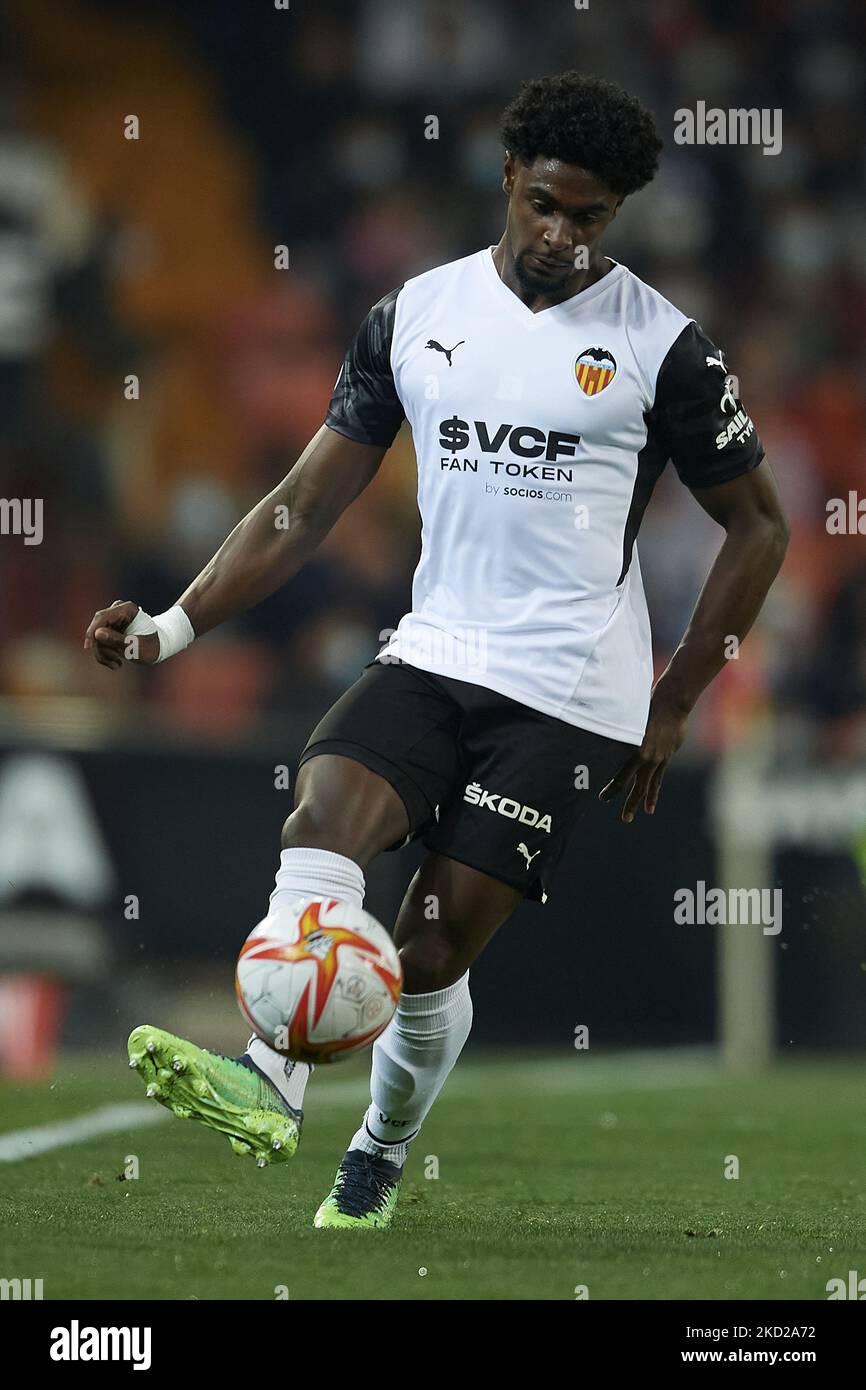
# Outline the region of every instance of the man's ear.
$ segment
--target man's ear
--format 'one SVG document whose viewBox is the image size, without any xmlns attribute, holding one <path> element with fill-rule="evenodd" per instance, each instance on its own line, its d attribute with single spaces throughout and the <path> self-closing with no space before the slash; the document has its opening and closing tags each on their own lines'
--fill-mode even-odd
<svg viewBox="0 0 866 1390">
<path fill-rule="evenodd" d="M 510 153 L 506 150 L 504 163 L 502 187 L 504 192 L 510 196 L 512 190 L 515 172 L 515 166 L 514 161 Z"/>
<path fill-rule="evenodd" d="M 619 198 L 615 205 L 615 206 L 610 218 L 611 221 L 615 219 L 619 210 L 625 200 L 625 196 Z"/>
</svg>

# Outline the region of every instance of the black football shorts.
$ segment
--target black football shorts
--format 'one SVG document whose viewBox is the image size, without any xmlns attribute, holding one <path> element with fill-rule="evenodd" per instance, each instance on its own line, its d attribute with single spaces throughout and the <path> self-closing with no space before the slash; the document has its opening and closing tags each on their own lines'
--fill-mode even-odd
<svg viewBox="0 0 866 1390">
<path fill-rule="evenodd" d="M 401 796 L 409 816 L 410 835 L 390 848 L 395 850 L 418 836 L 429 849 L 464 863 L 522 891 L 530 899 L 545 902 L 551 876 L 577 821 L 597 798 L 598 792 L 636 750 L 635 746 L 580 729 L 476 684 L 428 673 L 406 663 L 373 661 L 320 721 L 301 755 L 299 766 L 319 754 L 332 753 L 354 759 L 384 777 Z"/>
</svg>

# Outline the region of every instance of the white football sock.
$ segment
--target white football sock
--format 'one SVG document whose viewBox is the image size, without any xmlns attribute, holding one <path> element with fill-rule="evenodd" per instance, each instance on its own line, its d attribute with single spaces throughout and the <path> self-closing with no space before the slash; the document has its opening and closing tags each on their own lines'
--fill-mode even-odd
<svg viewBox="0 0 866 1390">
<path fill-rule="evenodd" d="M 365 878 L 360 866 L 347 857 L 328 851 L 304 848 L 282 849 L 280 865 L 275 878 L 275 886 L 270 896 L 268 916 L 272 915 L 282 907 L 290 906 L 298 897 L 333 898 L 346 901 L 357 907 L 362 907 L 365 889 Z"/>
<path fill-rule="evenodd" d="M 348 1147 L 380 1156 L 401 1166 L 405 1162 L 409 1141 L 414 1138 L 455 1064 L 470 1032 L 473 1013 L 467 974 L 444 990 L 425 994 L 402 994 L 395 1016 L 373 1047 L 370 1107 Z"/>
<path fill-rule="evenodd" d="M 362 908 L 365 888 L 364 873 L 354 861 L 333 852 L 306 848 L 290 848 L 282 850 L 274 888 L 270 896 L 268 917 L 293 903 L 300 896 L 323 899 L 336 898 Z M 265 1073 L 289 1105 L 296 1109 L 302 1109 L 305 1089 L 313 1068 L 309 1064 L 289 1060 L 266 1044 L 261 1038 L 253 1037 L 247 1045 L 247 1054 L 260 1070 Z"/>
<path fill-rule="evenodd" d="M 313 1068 L 308 1064 L 291 1060 L 270 1047 L 264 1040 L 255 1035 L 248 1042 L 245 1053 L 268 1078 L 279 1092 L 284 1100 L 295 1110 L 302 1110 L 305 1089 Z"/>
</svg>

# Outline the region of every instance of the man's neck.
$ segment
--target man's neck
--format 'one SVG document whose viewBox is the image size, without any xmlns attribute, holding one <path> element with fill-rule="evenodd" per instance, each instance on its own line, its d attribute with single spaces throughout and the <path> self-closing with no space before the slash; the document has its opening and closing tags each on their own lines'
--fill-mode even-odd
<svg viewBox="0 0 866 1390">
<path fill-rule="evenodd" d="M 529 289 L 522 284 L 516 273 L 515 264 L 503 238 L 493 252 L 493 259 L 497 272 L 505 285 L 533 312 L 539 312 L 569 299 L 592 285 L 609 273 L 615 266 L 599 249 L 589 266 L 578 268 L 561 287 L 549 294 Z"/>
</svg>

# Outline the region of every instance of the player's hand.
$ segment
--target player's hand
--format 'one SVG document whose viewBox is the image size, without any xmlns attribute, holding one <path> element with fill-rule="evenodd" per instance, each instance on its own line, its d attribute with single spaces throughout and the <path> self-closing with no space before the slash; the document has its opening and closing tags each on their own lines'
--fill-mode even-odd
<svg viewBox="0 0 866 1390">
<path fill-rule="evenodd" d="M 689 712 L 665 699 L 663 692 L 657 687 L 653 695 L 645 736 L 639 749 L 599 793 L 599 801 L 609 801 L 625 791 L 621 820 L 625 823 L 631 823 L 642 801 L 647 815 L 654 815 L 662 781 L 669 762 L 681 745 L 685 737 Z"/>
<path fill-rule="evenodd" d="M 139 611 L 139 605 L 133 602 L 116 600 L 109 608 L 97 611 L 87 628 L 84 641 L 84 650 L 92 650 L 97 662 L 110 669 L 117 670 L 127 660 L 136 661 L 140 664 L 151 665 L 157 661 L 160 649 L 158 633 L 125 638 L 125 630 Z"/>
</svg>

